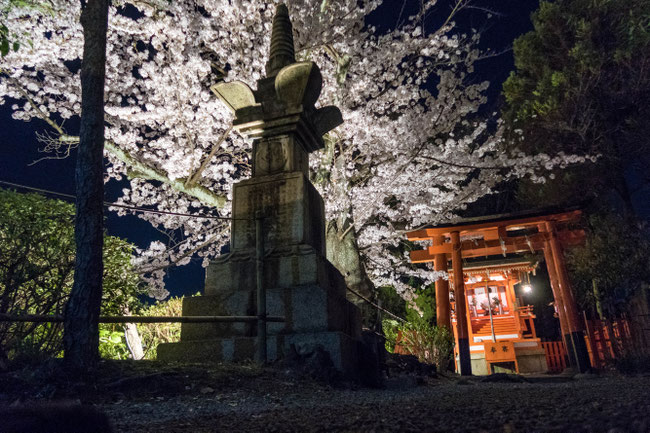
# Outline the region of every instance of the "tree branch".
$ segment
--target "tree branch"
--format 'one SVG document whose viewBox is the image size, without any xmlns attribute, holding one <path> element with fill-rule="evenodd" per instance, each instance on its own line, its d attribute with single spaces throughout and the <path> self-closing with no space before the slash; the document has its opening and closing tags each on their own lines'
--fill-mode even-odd
<svg viewBox="0 0 650 433">
<path fill-rule="evenodd" d="M 185 183 L 185 187 L 190 187 L 194 185 L 198 180 L 212 158 L 220 147 L 223 142 L 229 135 L 233 128 L 232 123 L 212 148 L 210 152 L 206 158 L 202 162 L 199 168 L 192 174 L 188 177 Z"/>
<path fill-rule="evenodd" d="M 152 180 L 157 180 L 170 186 L 177 191 L 193 196 L 205 205 L 220 209 L 225 206 L 227 199 L 224 195 L 217 194 L 205 187 L 198 185 L 185 185 L 185 179 L 170 179 L 163 171 L 152 167 L 138 160 L 127 152 L 120 148 L 114 143 L 110 141 L 105 141 L 105 150 L 109 152 L 118 159 L 133 169 L 135 176 L 145 179 Z"/>
</svg>

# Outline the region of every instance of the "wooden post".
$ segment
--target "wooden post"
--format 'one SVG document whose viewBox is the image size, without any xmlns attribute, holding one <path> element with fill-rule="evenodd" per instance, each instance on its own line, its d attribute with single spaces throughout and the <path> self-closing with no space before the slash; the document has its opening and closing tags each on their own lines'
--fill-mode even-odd
<svg viewBox="0 0 650 433">
<path fill-rule="evenodd" d="M 490 323 L 492 339 L 492 342 L 495 343 L 496 341 L 495 331 L 494 326 L 494 321 L 493 317 L 491 300 L 490 295 L 489 281 L 489 277 L 487 278 L 485 287 L 486 289 L 486 293 L 488 300 L 488 308 Z M 498 292 L 498 287 L 497 290 Z"/>
<path fill-rule="evenodd" d="M 584 336 L 584 326 L 578 314 L 576 304 L 573 295 L 562 249 L 555 230 L 554 223 L 546 221 L 546 228 L 549 235 L 549 242 L 553 259 L 555 265 L 559 289 L 564 305 L 564 310 L 566 315 L 567 323 L 570 332 L 577 369 L 581 372 L 586 372 L 591 366 Z"/>
<path fill-rule="evenodd" d="M 471 363 L 468 334 L 467 314 L 465 290 L 464 285 L 464 277 L 462 263 L 462 253 L 461 249 L 460 236 L 458 231 L 451 232 L 452 250 L 452 264 L 454 276 L 454 284 L 458 337 L 459 371 L 462 376 L 471 375 Z"/>
<path fill-rule="evenodd" d="M 519 310 L 523 305 L 517 305 L 519 304 L 516 300 L 517 298 L 514 289 L 514 281 L 509 278 L 507 284 L 508 282 L 508 287 L 507 291 L 512 294 L 512 313 L 515 321 L 516 331 L 519 337 L 522 335 L 521 320 L 521 314 Z"/>
<path fill-rule="evenodd" d="M 600 352 L 589 323 L 586 316 L 586 312 L 583 312 L 583 320 L 584 318 L 586 332 L 589 343 L 589 349 L 591 349 L 591 358 L 594 368 L 600 368 L 601 366 Z"/>
<path fill-rule="evenodd" d="M 257 300 L 257 361 L 263 364 L 267 362 L 267 340 L 266 317 L 266 290 L 264 284 L 264 253 L 263 230 L 263 217 L 259 210 L 256 214 L 256 278 Z"/>
<path fill-rule="evenodd" d="M 435 283 L 436 305 L 436 315 L 437 325 L 440 327 L 445 327 L 451 331 L 451 319 L 449 295 L 449 280 L 440 277 Z M 435 271 L 448 272 L 448 264 L 446 254 L 442 253 L 443 254 L 436 254 L 434 258 L 434 267 Z M 444 237 L 441 235 L 433 238 L 433 246 L 442 245 L 444 242 Z"/>
<path fill-rule="evenodd" d="M 562 335 L 566 335 L 569 333 L 563 300 L 559 291 L 558 282 L 555 263 L 553 259 L 549 242 L 545 242 L 544 255 L 553 296 L 558 313 L 558 318 L 560 323 L 560 327 Z"/>
<path fill-rule="evenodd" d="M 562 294 L 560 290 L 557 273 L 556 269 L 557 269 L 550 245 L 550 238 L 551 234 L 547 232 L 548 240 L 544 242 L 544 255 L 553 296 L 557 309 L 560 325 L 561 335 L 565 345 L 570 366 L 575 367 L 576 365 L 575 352 L 571 338 L 571 334 L 567 323 L 567 319 Z M 540 225 L 540 231 L 546 231 L 545 225 Z"/>
</svg>

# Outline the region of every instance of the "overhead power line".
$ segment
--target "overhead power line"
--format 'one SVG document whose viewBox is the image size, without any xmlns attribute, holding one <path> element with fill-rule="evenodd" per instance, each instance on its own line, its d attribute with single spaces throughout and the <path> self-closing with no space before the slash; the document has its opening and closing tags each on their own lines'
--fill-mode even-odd
<svg viewBox="0 0 650 433">
<path fill-rule="evenodd" d="M 103 201 L 103 205 L 106 207 L 114 207 L 126 209 L 136 212 L 148 213 L 164 215 L 182 216 L 185 217 L 210 219 L 225 220 L 248 220 L 243 218 L 236 218 L 197 214 L 191 214 L 168 211 L 139 208 L 139 207 Z M 22 189 L 65 198 L 75 200 L 76 198 L 74 195 L 43 189 L 10 182 L 0 180 L 0 184 Z"/>
</svg>

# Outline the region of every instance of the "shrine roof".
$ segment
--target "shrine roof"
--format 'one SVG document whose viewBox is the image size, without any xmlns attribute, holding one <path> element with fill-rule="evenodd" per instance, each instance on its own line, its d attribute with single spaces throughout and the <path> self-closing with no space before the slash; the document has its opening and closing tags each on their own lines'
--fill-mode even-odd
<svg viewBox="0 0 650 433">
<path fill-rule="evenodd" d="M 523 272 L 530 272 L 535 270 L 541 260 L 536 256 L 527 258 L 523 257 L 514 257 L 498 259 L 474 261 L 463 264 L 463 275 L 472 275 L 483 274 L 488 271 L 492 273 L 496 273 L 503 272 L 503 273 L 520 271 Z M 453 270 L 449 269 L 449 274 L 453 276 Z"/>
</svg>

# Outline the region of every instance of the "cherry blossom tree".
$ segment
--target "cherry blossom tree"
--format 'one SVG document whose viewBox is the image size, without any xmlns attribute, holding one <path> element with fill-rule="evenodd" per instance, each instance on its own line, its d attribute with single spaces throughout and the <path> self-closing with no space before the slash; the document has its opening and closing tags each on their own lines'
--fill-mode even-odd
<svg viewBox="0 0 650 433">
<path fill-rule="evenodd" d="M 328 258 L 340 269 L 351 288 L 368 293 L 372 285 L 393 284 L 407 296 L 409 292 L 399 277 L 413 271 L 429 282 L 435 273 L 410 269 L 403 254 L 401 230 L 453 219 L 467 204 L 494 191 L 499 182 L 526 175 L 542 182 L 545 168 L 579 161 L 578 157 L 502 153 L 499 122 L 483 120 L 476 113 L 486 99 L 484 93 L 489 83 L 470 81 L 474 63 L 480 58 L 478 33 L 460 33 L 453 20 L 466 1 L 459 0 L 450 13 L 434 0 L 422 1 L 417 15 L 397 18 L 396 28 L 380 33 L 366 23 L 366 17 L 380 6 L 381 1 L 333 0 L 288 0 L 298 59 L 317 62 L 325 79 L 319 104 L 339 106 L 345 122 L 326 137 L 326 149 L 311 158 L 312 179 L 326 201 Z M 220 80 L 241 80 L 254 87 L 255 81 L 263 76 L 270 40 L 271 22 L 276 2 L 257 0 L 133 0 L 113 2 L 109 24 L 106 72 L 106 131 L 105 154 L 109 161 L 106 182 L 128 179 L 130 187 L 123 189 L 120 203 L 169 211 L 217 216 L 229 216 L 232 183 L 249 175 L 249 141 L 231 130 L 232 114 L 210 93 L 209 86 Z M 79 59 L 83 50 L 77 1 L 51 0 L 53 13 L 13 10 L 9 22 L 12 32 L 31 35 L 31 44 L 0 59 L 0 103 L 11 103 L 16 120 L 42 119 L 49 125 L 39 136 L 53 157 L 65 157 L 79 141 L 74 131 L 67 131 L 65 121 L 80 113 Z M 138 214 L 170 235 L 170 243 L 155 241 L 139 252 L 136 265 L 151 284 L 154 296 L 165 296 L 161 278 L 169 264 L 185 265 L 193 257 L 202 257 L 205 266 L 229 239 L 229 222 L 214 218 L 193 218 L 175 215 Z M 435 28 L 425 18 L 435 12 L 449 17 Z"/>
</svg>

